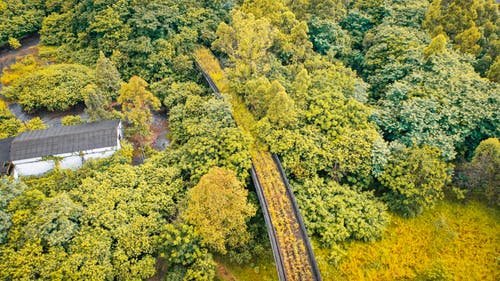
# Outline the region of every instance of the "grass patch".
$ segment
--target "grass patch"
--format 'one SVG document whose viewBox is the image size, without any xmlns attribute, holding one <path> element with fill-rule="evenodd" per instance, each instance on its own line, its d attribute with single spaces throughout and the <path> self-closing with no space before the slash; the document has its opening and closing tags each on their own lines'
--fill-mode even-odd
<svg viewBox="0 0 500 281">
<path fill-rule="evenodd" d="M 430 272 L 442 271 L 443 276 L 449 276 L 451 280 L 500 280 L 500 211 L 477 202 L 470 202 L 466 204 L 447 202 L 443 202 L 434 209 L 429 211 L 414 219 L 406 219 L 392 215 L 391 224 L 386 231 L 383 240 L 372 243 L 354 242 L 346 243 L 346 258 L 338 268 L 329 264 L 328 260 L 335 259 L 335 252 L 327 249 L 320 249 L 314 250 L 320 263 L 320 269 L 324 280 L 405 280 L 419 278 Z"/>
<path fill-rule="evenodd" d="M 222 265 L 223 264 L 227 271 L 239 281 L 253 281 L 257 280 L 266 281 L 278 281 L 278 278 L 271 250 L 270 248 L 266 255 L 257 260 L 252 260 L 249 264 L 245 265 L 241 265 L 229 262 L 229 260 L 222 258 L 218 259 Z M 225 281 L 228 279 L 221 276 L 217 276 L 217 280 Z"/>
</svg>

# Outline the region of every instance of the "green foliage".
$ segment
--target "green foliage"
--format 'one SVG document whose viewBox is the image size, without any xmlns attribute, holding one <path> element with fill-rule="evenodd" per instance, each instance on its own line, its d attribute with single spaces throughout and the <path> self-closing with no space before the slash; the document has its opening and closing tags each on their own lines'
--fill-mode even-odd
<svg viewBox="0 0 500 281">
<path fill-rule="evenodd" d="M 487 74 L 489 79 L 494 82 L 500 83 L 500 57 L 497 57 L 497 58 L 492 65 L 489 70 Z"/>
<path fill-rule="evenodd" d="M 12 224 L 11 221 L 11 214 L 9 209 L 9 205 L 15 198 L 23 193 L 26 187 L 23 183 L 16 182 L 9 178 L 5 177 L 1 177 L 0 180 L 0 244 L 6 242 L 7 235 L 8 231 Z"/>
<path fill-rule="evenodd" d="M 162 100 L 166 108 L 171 109 L 176 105 L 185 103 L 189 96 L 201 96 L 205 94 L 205 90 L 201 86 L 196 83 L 192 82 L 172 82 L 167 80 L 155 83 L 151 85 L 151 91 L 158 97 Z"/>
<path fill-rule="evenodd" d="M 41 59 L 34 55 L 28 55 L 17 59 L 16 63 L 10 65 L 7 69 L 7 67 L 2 70 L 2 75 L 0 79 L 1 83 L 5 86 L 7 86 L 15 80 L 23 77 L 30 74 L 46 63 L 45 61 Z"/>
<path fill-rule="evenodd" d="M 481 142 L 475 150 L 471 162 L 464 165 L 459 170 L 456 179 L 461 187 L 466 189 L 474 194 L 486 199 L 490 204 L 500 206 L 500 192 L 498 189 L 500 182 L 500 141 L 496 138 L 490 138 Z"/>
<path fill-rule="evenodd" d="M 233 72 L 234 78 L 241 79 L 246 79 L 257 73 L 264 73 L 269 72 L 270 68 L 269 63 L 270 58 L 268 53 L 276 36 L 269 21 L 265 18 L 259 19 L 252 14 L 247 14 L 238 10 L 232 13 L 232 24 L 228 25 L 224 23 L 220 24 L 217 30 L 218 39 L 213 43 L 213 47 L 225 53 L 231 59 L 237 63 Z"/>
<path fill-rule="evenodd" d="M 83 101 L 82 89 L 92 81 L 91 70 L 85 66 L 74 64 L 55 64 L 37 70 L 24 76 L 15 79 L 3 92 L 6 97 L 14 100 L 21 104 L 25 110 L 30 111 L 42 109 L 44 108 L 50 111 L 63 110 L 75 105 L 79 102 Z"/>
<path fill-rule="evenodd" d="M 443 191 L 444 186 L 449 182 L 451 166 L 443 161 L 439 150 L 428 146 L 407 148 L 403 146 L 398 146 L 394 145 L 393 149 L 384 172 L 378 178 L 383 187 L 387 189 L 384 197 L 388 203 L 391 210 L 403 214 L 404 216 L 411 217 L 420 214 L 424 209 L 432 207 L 444 196 Z"/>
<path fill-rule="evenodd" d="M 490 67 L 496 60 L 500 46 L 499 34 L 500 18 L 498 14 L 498 4 L 493 0 L 464 0 L 450 1 L 434 0 L 427 11 L 425 20 L 422 25 L 434 36 L 444 33 L 450 37 L 452 42 L 458 50 L 474 55 L 479 60 L 475 67 L 481 74 L 485 74 Z"/>
<path fill-rule="evenodd" d="M 421 64 L 421 53 L 426 38 L 426 34 L 413 28 L 396 26 L 386 23 L 384 23 L 369 31 L 363 41 L 366 52 L 363 64 L 363 75 L 367 82 L 370 83 L 374 97 L 378 98 L 386 92 L 386 87 L 394 82 L 403 78 L 409 74 L 417 67 Z"/>
<path fill-rule="evenodd" d="M 85 113 L 88 114 L 90 121 L 104 120 L 116 118 L 116 114 L 109 111 L 109 103 L 110 101 L 108 96 L 94 84 L 89 84 L 83 89 L 82 93 L 84 98 L 85 106 Z"/>
<path fill-rule="evenodd" d="M 10 203 L 9 210 L 12 214 L 12 225 L 8 235 L 9 243 L 3 247 L 0 259 L 0 279 L 33 279 L 40 275 L 45 279 L 55 278 L 66 279 L 106 280 L 110 279 L 123 280 L 145 279 L 153 275 L 158 238 L 163 224 L 174 217 L 177 211 L 177 205 L 184 193 L 184 186 L 179 177 L 179 171 L 174 168 L 157 167 L 152 164 L 146 164 L 140 167 L 119 164 L 112 161 L 121 161 L 119 151 L 116 156 L 96 162 L 92 161 L 77 172 L 69 171 L 60 172 L 56 171 L 46 177 L 30 181 L 28 191 L 17 197 Z M 37 189 L 45 186 L 44 192 L 56 195 L 47 197 Z"/>
<path fill-rule="evenodd" d="M 498 85 L 481 78 L 473 69 L 471 65 L 463 61 L 461 57 L 453 52 L 445 52 L 439 55 L 432 55 L 425 70 L 417 70 L 406 78 L 391 85 L 384 99 L 380 101 L 381 108 L 375 112 L 373 119 L 381 127 L 387 140 L 397 140 L 409 146 L 415 143 L 419 145 L 425 144 L 437 147 L 442 151 L 447 160 L 455 158 L 456 154 L 466 154 L 471 153 L 481 140 L 498 134 L 499 120 L 496 113 L 500 96 L 500 89 Z"/>
<path fill-rule="evenodd" d="M 117 96 L 121 86 L 121 82 L 120 75 L 114 64 L 110 59 L 106 58 L 102 52 L 100 52 L 99 57 L 96 64 L 95 73 L 95 83 L 105 94 L 109 99 L 114 98 Z"/>
<path fill-rule="evenodd" d="M 169 120 L 171 130 L 170 137 L 173 147 L 178 148 L 167 156 L 165 160 L 170 163 L 178 165 L 190 180 L 196 182 L 214 166 L 223 167 L 235 172 L 238 178 L 243 182 L 249 177 L 248 171 L 251 166 L 249 147 L 250 147 L 250 140 L 236 125 L 231 115 L 230 107 L 226 102 L 212 98 L 206 101 L 196 96 L 189 96 L 184 105 L 178 105 L 171 110 Z"/>
<path fill-rule="evenodd" d="M 42 245 L 47 245 L 50 247 L 63 246 L 67 246 L 69 241 L 74 237 L 80 226 L 80 219 L 83 210 L 82 206 L 76 203 L 65 193 L 61 193 L 56 196 L 43 201 L 26 227 L 26 237 L 35 240 L 40 239 Z"/>
<path fill-rule="evenodd" d="M 447 40 L 445 35 L 441 34 L 438 35 L 432 39 L 431 43 L 423 50 L 423 55 L 427 58 L 431 56 L 432 55 L 438 55 L 441 53 L 445 52 Z"/>
<path fill-rule="evenodd" d="M 81 116 L 75 115 L 70 115 L 63 117 L 61 120 L 62 125 L 64 126 L 68 126 L 82 124 L 87 122 L 80 117 Z"/>
<path fill-rule="evenodd" d="M 46 12 L 44 3 L 42 1 L 34 0 L 21 1 L 13 0 L 4 0 L 0 2 L 0 47 L 8 43 L 14 48 L 16 48 L 10 44 L 14 40 L 18 39 L 35 32 L 39 29 Z"/>
<path fill-rule="evenodd" d="M 385 205 L 377 200 L 370 192 L 359 192 L 347 186 L 342 186 L 332 180 L 327 183 L 321 178 L 315 177 L 307 180 L 302 184 L 294 184 L 296 197 L 299 203 L 309 234 L 318 237 L 322 246 L 328 247 L 336 243 L 348 240 L 373 241 L 381 238 L 383 232 L 388 222 L 388 216 Z"/>
<path fill-rule="evenodd" d="M 122 77 L 127 80 L 134 75 L 139 76 L 150 82 L 158 81 L 168 76 L 181 80 L 192 80 L 196 76 L 190 53 L 198 43 L 209 44 L 213 41 L 217 24 L 225 19 L 232 4 L 228 3 L 219 5 L 212 1 L 180 0 L 182 1 L 142 1 L 126 3 L 122 1 L 108 2 L 68 3 L 45 18 L 41 30 L 41 40 L 45 45 L 58 46 L 57 57 L 63 60 L 77 61 L 87 65 L 93 65 L 98 57 L 101 51 L 114 62 Z"/>
<path fill-rule="evenodd" d="M 22 132 L 32 130 L 40 130 L 48 128 L 48 127 L 39 117 L 35 117 L 26 122 L 24 122 L 22 127 L 20 128 L 19 132 Z"/>
<path fill-rule="evenodd" d="M 308 24 L 310 32 L 310 39 L 313 44 L 314 50 L 319 53 L 324 55 L 329 54 L 333 56 L 347 56 L 350 52 L 351 42 L 351 38 L 348 34 L 347 31 L 342 29 L 339 24 L 335 21 L 322 20 L 314 17 L 309 20 Z"/>
<path fill-rule="evenodd" d="M 198 235 L 193 227 L 183 224 L 174 225 L 168 224 L 162 228 L 159 238 L 159 247 L 160 257 L 165 258 L 169 266 L 165 281 L 166 280 L 213 280 L 215 273 L 215 269 L 216 265 L 208 251 L 202 245 L 202 238 Z M 176 279 L 171 275 L 177 274 Z"/>
<path fill-rule="evenodd" d="M 247 81 L 245 91 L 247 93 L 245 99 L 247 106 L 252 110 L 256 117 L 260 119 L 266 117 L 270 123 L 279 128 L 282 128 L 294 123 L 296 120 L 296 112 L 295 103 L 288 95 L 285 88 L 277 80 L 270 82 L 266 77 L 260 77 Z"/>
<path fill-rule="evenodd" d="M 248 202 L 248 191 L 244 189 L 241 183 L 236 177 L 234 173 L 223 168 L 213 167 L 202 177 L 197 185 L 188 191 L 187 200 L 187 207 L 182 216 L 188 223 L 194 226 L 196 231 L 203 239 L 203 244 L 212 250 L 221 254 L 226 254 L 228 250 L 235 249 L 244 246 L 250 241 L 251 237 L 246 224 L 250 218 L 255 215 L 256 209 L 253 205 Z"/>
</svg>

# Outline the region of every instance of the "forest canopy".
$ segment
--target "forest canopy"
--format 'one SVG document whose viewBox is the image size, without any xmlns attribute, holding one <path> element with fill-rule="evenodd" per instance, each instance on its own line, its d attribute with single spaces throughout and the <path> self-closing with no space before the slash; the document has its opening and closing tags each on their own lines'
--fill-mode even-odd
<svg viewBox="0 0 500 281">
<path fill-rule="evenodd" d="M 260 0 L 210 1 L 183 0 L 111 1 L 36 1 L 0 0 L 0 55 L 22 48 L 23 39 L 37 33 L 41 38 L 35 54 L 21 57 L 1 71 L 0 138 L 13 137 L 25 131 L 47 128 L 39 117 L 23 122 L 8 107 L 15 102 L 31 114 L 47 111 L 61 112 L 81 105 L 85 115 L 63 117 L 62 126 L 119 118 L 126 128 L 122 149 L 111 157 L 87 162 L 78 170 L 63 170 L 57 165 L 52 172 L 37 177 L 0 178 L 0 279 L 123 280 L 213 280 L 219 267 L 225 260 L 242 266 L 255 263 L 269 253 L 270 244 L 250 172 L 257 150 L 278 154 L 301 212 L 308 233 L 319 250 L 332 249 L 325 261 L 339 269 L 346 246 L 379 241 L 404 233 L 388 233 L 400 220 L 422 216 L 446 200 L 478 201 L 493 208 L 499 208 L 500 122 L 500 28 L 499 5 L 493 0 L 349 0 Z M 410 267 L 400 271 L 408 280 L 446 280 L 447 272 L 439 266 L 425 264 L 422 279 Z M 202 56 L 215 67 L 207 71 L 221 92 L 216 96 L 202 74 L 197 60 Z M 166 131 L 167 148 L 151 148 L 152 137 L 158 137 L 158 125 Z M 484 270 L 470 276 L 500 276 L 494 256 Z M 456 264 L 472 262 L 451 257 Z M 155 116 L 165 118 L 160 126 Z"/>
</svg>

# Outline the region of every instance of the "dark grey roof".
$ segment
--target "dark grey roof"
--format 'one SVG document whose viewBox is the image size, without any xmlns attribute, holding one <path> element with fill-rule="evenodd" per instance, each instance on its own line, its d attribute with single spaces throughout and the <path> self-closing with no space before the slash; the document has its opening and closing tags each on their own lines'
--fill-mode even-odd
<svg viewBox="0 0 500 281">
<path fill-rule="evenodd" d="M 10 152 L 10 160 L 14 161 L 18 160 L 55 155 L 65 153 L 76 152 L 107 147 L 116 146 L 117 140 L 117 128 L 119 124 L 120 120 L 107 120 L 105 121 L 70 126 L 56 127 L 43 130 L 29 131 L 21 134 L 14 138 L 11 145 Z"/>
<path fill-rule="evenodd" d="M 11 143 L 13 139 L 14 138 L 7 138 L 3 139 L 0 139 L 0 165 L 3 165 L 3 162 L 8 161 L 9 159 Z"/>
</svg>

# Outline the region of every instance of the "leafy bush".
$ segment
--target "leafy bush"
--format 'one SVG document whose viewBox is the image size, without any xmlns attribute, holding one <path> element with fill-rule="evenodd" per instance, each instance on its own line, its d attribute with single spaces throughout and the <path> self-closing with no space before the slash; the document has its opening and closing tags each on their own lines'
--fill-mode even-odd
<svg viewBox="0 0 500 281">
<path fill-rule="evenodd" d="M 195 231 L 193 227 L 183 224 L 176 225 L 168 224 L 161 229 L 162 233 L 159 238 L 159 247 L 160 257 L 165 258 L 169 266 L 166 280 L 213 280 L 215 273 L 215 263 L 206 248 L 202 247 L 202 239 Z"/>
<path fill-rule="evenodd" d="M 57 64 L 38 69 L 33 72 L 14 80 L 10 86 L 5 89 L 4 94 L 7 98 L 17 101 L 27 111 L 39 110 L 44 108 L 50 111 L 65 110 L 83 100 L 82 90 L 88 84 L 92 82 L 92 77 L 91 70 L 85 66 L 74 64 Z"/>
<path fill-rule="evenodd" d="M 388 203 L 391 210 L 402 214 L 409 217 L 415 216 L 421 213 L 424 208 L 432 207 L 438 200 L 444 198 L 443 189 L 450 179 L 449 171 L 452 167 L 444 161 L 441 156 L 441 152 L 437 149 L 429 146 L 415 147 L 394 146 L 387 165 L 384 172 L 378 178 L 380 182 L 387 190 L 384 196 Z"/>
<path fill-rule="evenodd" d="M 11 215 L 8 208 L 11 201 L 19 195 L 23 193 L 26 188 L 24 184 L 14 181 L 6 177 L 2 177 L 0 180 L 0 244 L 4 243 L 7 237 L 7 233 L 12 224 L 11 221 Z"/>
<path fill-rule="evenodd" d="M 69 126 L 73 125 L 82 124 L 86 122 L 86 121 L 81 118 L 80 116 L 76 115 L 70 115 L 63 117 L 61 120 L 62 125 L 65 126 Z"/>
<path fill-rule="evenodd" d="M 326 183 L 320 177 L 315 177 L 307 180 L 302 185 L 296 184 L 295 193 L 308 230 L 310 234 L 318 237 L 323 246 L 330 246 L 335 243 L 352 239 L 366 241 L 372 241 L 380 238 L 388 222 L 388 216 L 385 205 L 377 200 L 370 192 L 359 192 L 345 185 L 342 186 L 333 181 Z"/>
<path fill-rule="evenodd" d="M 21 126 L 21 121 L 16 118 L 10 111 L 7 105 L 4 101 L 0 99 L 0 139 L 9 137 L 14 136 L 17 134 Z"/>
<path fill-rule="evenodd" d="M 474 155 L 471 162 L 464 165 L 463 169 L 459 169 L 457 178 L 456 178 L 460 186 L 470 191 L 474 194 L 483 197 L 491 204 L 500 206 L 500 192 L 499 188 L 500 184 L 500 141 L 496 138 L 491 138 L 481 142 L 474 152 Z"/>
</svg>

